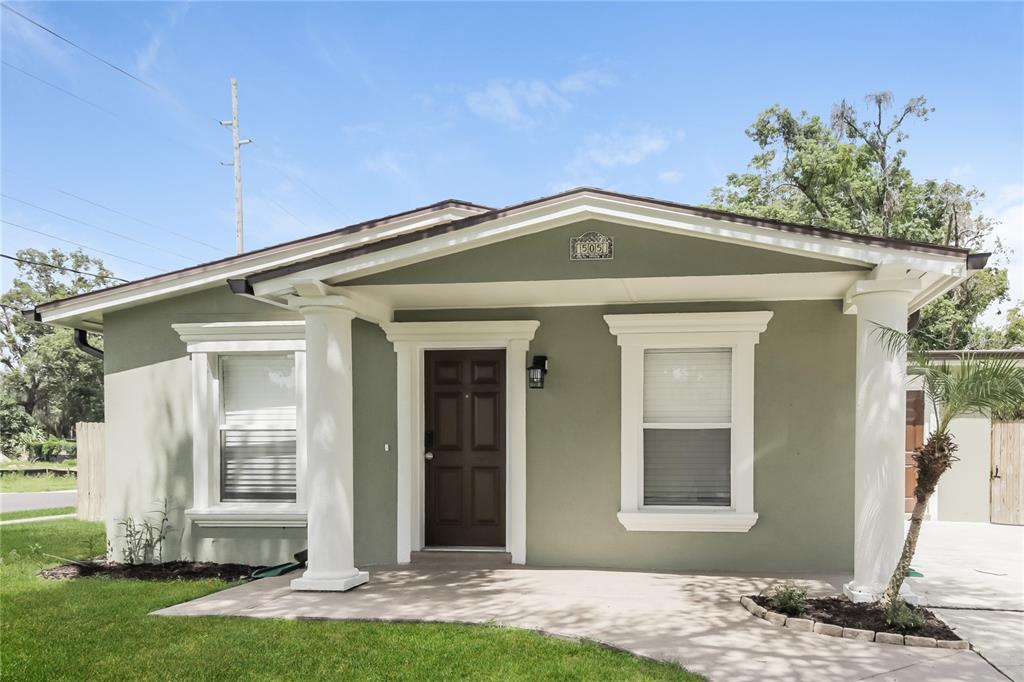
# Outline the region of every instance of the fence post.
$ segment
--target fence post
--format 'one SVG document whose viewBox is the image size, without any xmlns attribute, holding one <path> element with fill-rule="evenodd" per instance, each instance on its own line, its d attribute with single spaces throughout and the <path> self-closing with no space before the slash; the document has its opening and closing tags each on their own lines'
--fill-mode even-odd
<svg viewBox="0 0 1024 682">
<path fill-rule="evenodd" d="M 78 518 L 83 520 L 100 521 L 104 519 L 105 477 L 105 440 L 103 423 L 79 422 L 76 427 L 78 473 L 77 478 L 77 502 Z"/>
</svg>

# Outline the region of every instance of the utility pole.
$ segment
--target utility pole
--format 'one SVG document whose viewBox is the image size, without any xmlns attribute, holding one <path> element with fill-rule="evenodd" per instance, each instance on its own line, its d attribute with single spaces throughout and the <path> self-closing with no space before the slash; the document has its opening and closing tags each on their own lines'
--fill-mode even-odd
<svg viewBox="0 0 1024 682">
<path fill-rule="evenodd" d="M 237 253 L 241 254 L 244 250 L 243 241 L 243 208 L 240 149 L 242 145 L 251 143 L 251 139 L 240 139 L 239 130 L 238 103 L 237 79 L 231 78 L 232 116 L 231 121 L 221 121 L 221 125 L 232 129 L 233 151 L 233 164 L 222 163 L 222 165 L 233 165 L 234 173 L 235 206 L 236 220 L 236 243 Z"/>
</svg>

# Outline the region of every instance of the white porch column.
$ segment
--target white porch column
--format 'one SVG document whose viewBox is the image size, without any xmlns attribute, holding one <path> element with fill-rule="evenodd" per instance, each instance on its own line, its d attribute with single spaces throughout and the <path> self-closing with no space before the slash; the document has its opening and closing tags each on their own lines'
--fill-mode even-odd
<svg viewBox="0 0 1024 682">
<path fill-rule="evenodd" d="M 308 563 L 304 574 L 290 583 L 292 589 L 316 591 L 345 591 L 366 582 L 369 574 L 354 567 L 353 471 L 353 441 L 352 324 L 355 314 L 327 297 L 315 297 L 306 302 L 299 298 L 295 302 L 306 321 L 306 416 L 307 460 L 306 478 Z"/>
<path fill-rule="evenodd" d="M 874 601 L 881 595 L 898 561 L 904 538 L 904 475 L 906 360 L 905 354 L 888 352 L 878 333 L 879 327 L 888 327 L 903 332 L 907 330 L 908 304 L 920 285 L 914 280 L 899 279 L 858 281 L 848 296 L 848 301 L 856 310 L 855 495 L 854 580 L 844 586 L 844 592 L 853 601 Z"/>
</svg>

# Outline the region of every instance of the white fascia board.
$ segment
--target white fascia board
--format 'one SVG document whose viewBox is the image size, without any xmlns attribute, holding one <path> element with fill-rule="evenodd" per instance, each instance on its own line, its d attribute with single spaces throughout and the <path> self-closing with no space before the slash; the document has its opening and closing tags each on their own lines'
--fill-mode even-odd
<svg viewBox="0 0 1024 682">
<path fill-rule="evenodd" d="M 363 285 L 346 287 L 346 291 L 363 293 L 366 298 L 379 301 L 394 310 L 555 307 L 698 301 L 776 301 L 841 300 L 851 285 L 869 275 L 866 271 L 827 272 L 632 278 L 614 278 L 458 283 Z"/>
<path fill-rule="evenodd" d="M 359 231 L 326 236 L 317 241 L 285 245 L 268 251 L 231 259 L 226 262 L 197 267 L 191 270 L 159 276 L 151 280 L 126 285 L 106 292 L 101 291 L 78 300 L 71 300 L 57 304 L 41 312 L 41 322 L 60 325 L 90 316 L 217 286 L 223 286 L 226 280 L 285 265 L 342 249 L 349 248 L 392 237 L 441 223 L 468 217 L 481 211 L 448 206 L 442 210 L 401 218 Z M 93 320 L 92 327 L 98 331 L 99 323 Z"/>
<path fill-rule="evenodd" d="M 935 254 L 789 232 L 697 216 L 678 209 L 651 206 L 640 202 L 582 193 L 531 206 L 481 224 L 381 251 L 331 263 L 258 283 L 253 287 L 257 295 L 275 295 L 290 288 L 293 281 L 310 278 L 334 283 L 403 266 L 593 218 L 684 235 L 695 236 L 836 262 L 866 266 L 888 263 L 899 264 L 907 268 L 962 277 L 967 269 L 962 255 Z"/>
</svg>

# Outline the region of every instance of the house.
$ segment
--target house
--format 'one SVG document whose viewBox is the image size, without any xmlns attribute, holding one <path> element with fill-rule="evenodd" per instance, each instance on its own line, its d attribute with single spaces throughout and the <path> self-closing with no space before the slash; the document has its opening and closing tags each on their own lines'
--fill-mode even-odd
<svg viewBox="0 0 1024 682">
<path fill-rule="evenodd" d="M 309 546 L 308 569 L 291 584 L 298 590 L 346 590 L 367 580 L 367 565 L 408 562 L 422 547 L 504 549 L 515 563 L 644 569 L 853 573 L 847 592 L 860 600 L 878 593 L 896 562 L 902 541 L 905 360 L 888 355 L 874 335 L 878 324 L 904 330 L 910 315 L 984 266 L 986 254 L 747 217 L 586 187 L 499 209 L 458 201 L 447 201 L 242 255 L 38 306 L 31 314 L 41 322 L 104 334 L 108 532 L 119 557 L 118 518 L 141 518 L 166 500 L 175 532 L 165 557 L 267 564 Z"/>
<path fill-rule="evenodd" d="M 974 413 L 953 418 L 949 429 L 958 447 L 956 454 L 958 461 L 940 478 L 937 489 L 930 501 L 927 516 L 929 520 L 967 522 L 988 522 L 1013 525 L 1024 525 L 1024 423 L 994 421 L 986 414 Z M 920 377 L 911 377 L 907 393 L 906 486 L 906 512 L 912 510 L 916 471 L 912 456 L 914 451 L 934 429 L 937 419 L 934 405 L 925 398 Z M 985 350 L 947 351 L 928 352 L 932 362 L 958 366 L 963 358 L 988 359 L 1002 358 L 1024 366 L 1024 350 Z"/>
</svg>

